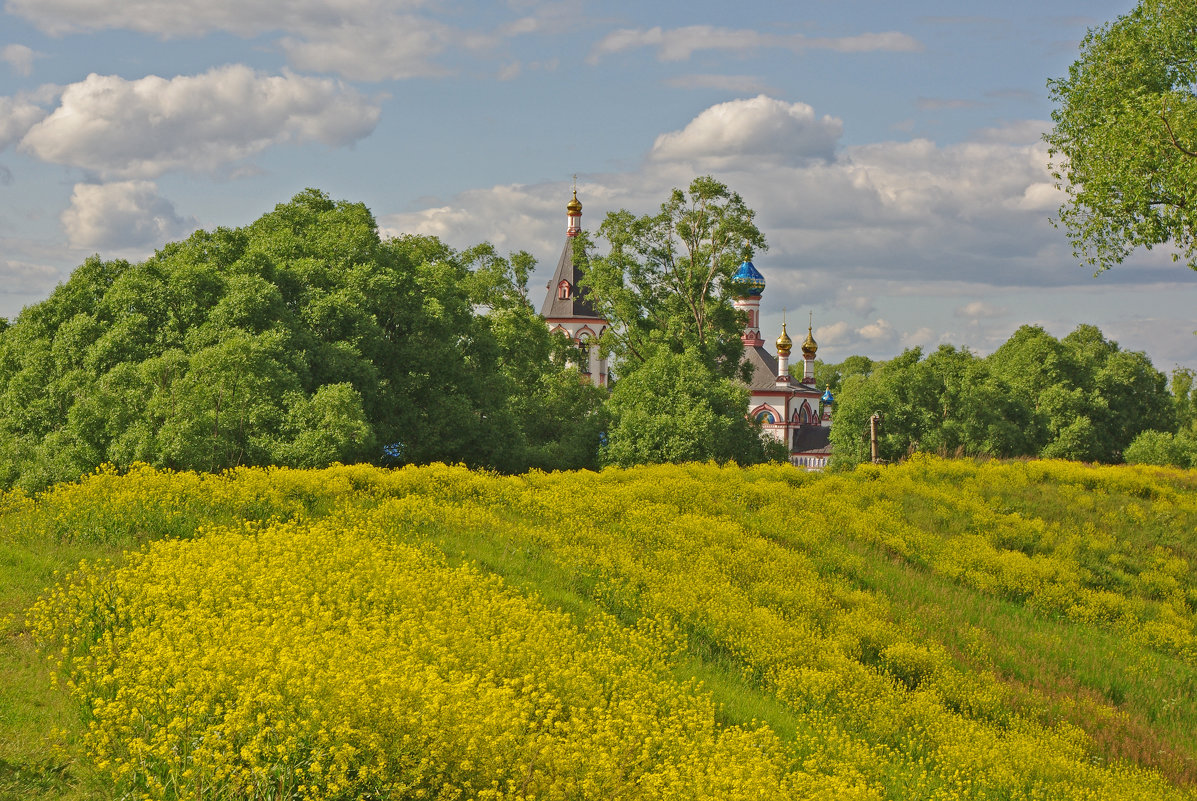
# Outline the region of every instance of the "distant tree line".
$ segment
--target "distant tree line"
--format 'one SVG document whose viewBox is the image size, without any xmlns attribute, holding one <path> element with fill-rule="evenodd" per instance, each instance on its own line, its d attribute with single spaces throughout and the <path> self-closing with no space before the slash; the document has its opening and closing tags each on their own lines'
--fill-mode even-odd
<svg viewBox="0 0 1197 801">
<path fill-rule="evenodd" d="M 1178 368 L 1169 379 L 1141 352 L 1123 350 L 1092 325 L 1082 325 L 1060 340 L 1041 327 L 1023 326 L 987 358 L 945 344 L 925 357 L 917 347 L 885 362 L 854 355 L 839 364 L 817 364 L 816 380 L 836 395 L 832 432 L 835 462 L 847 466 L 870 459 L 869 417 L 880 412 L 879 457 L 893 461 L 918 450 L 964 456 L 1057 458 L 1110 463 L 1125 461 L 1197 466 L 1197 401 L 1193 370 Z"/>
</svg>

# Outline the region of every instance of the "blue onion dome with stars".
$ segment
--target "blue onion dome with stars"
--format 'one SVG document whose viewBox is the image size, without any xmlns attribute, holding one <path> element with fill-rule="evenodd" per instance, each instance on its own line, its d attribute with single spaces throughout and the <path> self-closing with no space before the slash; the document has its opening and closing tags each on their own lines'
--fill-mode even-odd
<svg viewBox="0 0 1197 801">
<path fill-rule="evenodd" d="M 730 283 L 730 287 L 735 297 L 760 297 L 765 287 L 765 280 L 763 276 L 749 260 L 742 263 L 737 271 L 733 276 Z"/>
<path fill-rule="evenodd" d="M 821 398 L 822 403 L 826 405 L 834 405 L 834 398 L 832 394 L 829 389 L 826 389 Z"/>
</svg>

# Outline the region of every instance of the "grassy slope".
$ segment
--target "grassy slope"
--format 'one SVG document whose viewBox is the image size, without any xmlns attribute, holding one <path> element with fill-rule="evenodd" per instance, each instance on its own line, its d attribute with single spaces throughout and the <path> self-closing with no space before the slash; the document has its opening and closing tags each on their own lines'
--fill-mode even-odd
<svg viewBox="0 0 1197 801">
<path fill-rule="evenodd" d="M 94 558 L 108 549 L 102 547 L 44 543 L 36 548 L 12 536 L 15 520 L 7 516 L 6 538 L 0 542 L 0 718 L 0 800 L 75 799 L 103 797 L 102 787 L 84 762 L 70 755 L 81 725 L 75 705 L 62 693 L 51 689 L 50 673 L 43 658 L 37 653 L 24 626 L 24 611 L 53 579 L 54 571 L 68 569 L 84 558 Z"/>
<path fill-rule="evenodd" d="M 1069 721 L 1087 730 L 1102 759 L 1125 759 L 1156 768 L 1183 786 L 1197 782 L 1197 668 L 1190 662 L 1133 640 L 1109 621 L 1088 622 L 1037 610 L 1017 593 L 981 588 L 943 570 L 922 554 L 844 533 L 834 548 L 798 526 L 778 528 L 775 520 L 755 520 L 756 502 L 749 493 L 744 502 L 745 530 L 812 560 L 821 575 L 833 575 L 884 600 L 894 623 L 944 646 L 962 671 L 992 671 L 1007 685 L 1009 702 L 1032 719 Z M 1042 520 L 1046 534 L 1033 542 L 1007 543 L 1011 550 L 1047 554 L 1068 550 L 1093 582 L 1127 594 L 1135 589 L 1158 547 L 1197 566 L 1197 520 L 1188 501 L 1197 491 L 1197 474 L 1161 472 L 1144 481 L 1120 480 L 1100 471 L 1027 477 L 1028 467 L 1013 466 L 996 481 L 979 479 L 975 468 L 932 468 L 933 476 L 892 482 L 893 495 L 878 494 L 868 474 L 825 478 L 803 477 L 794 483 L 795 506 L 808 515 L 837 498 L 846 517 L 875 503 L 892 502 L 896 517 L 933 538 L 949 538 L 974 525 L 975 509 L 943 499 L 943 488 L 998 512 Z M 71 749 L 82 722 L 61 692 L 50 689 L 47 673 L 24 632 L 23 612 L 54 576 L 82 559 L 113 556 L 147 538 L 188 533 L 201 521 L 220 524 L 237 518 L 326 514 L 352 487 L 330 482 L 321 496 L 273 496 L 249 508 L 237 504 L 179 505 L 147 517 L 138 531 L 115 537 L 104 520 L 92 521 L 101 534 L 82 538 L 69 536 L 91 524 L 55 518 L 47 503 L 35 509 L 19 505 L 0 515 L 0 794 L 0 799 L 105 798 L 110 794 Z M 514 540 L 509 531 L 524 520 L 506 520 L 505 527 L 427 524 L 421 532 L 453 559 L 474 562 L 581 619 L 600 607 L 634 617 L 639 601 L 605 594 L 592 575 L 571 565 L 560 553 Z M 698 676 L 721 706 L 721 718 L 729 723 L 765 722 L 786 739 L 793 738 L 800 723 L 793 711 L 749 677 L 741 660 L 717 641 L 691 632 L 689 650 L 674 666 L 679 677 Z M 1096 533 L 1094 547 L 1076 548 L 1075 532 Z M 918 480 L 932 483 L 938 492 L 920 495 Z M 372 506 L 378 499 L 366 492 L 356 502 Z M 1183 590 L 1196 587 L 1190 567 Z M 835 524 L 829 512 L 821 524 Z"/>
</svg>

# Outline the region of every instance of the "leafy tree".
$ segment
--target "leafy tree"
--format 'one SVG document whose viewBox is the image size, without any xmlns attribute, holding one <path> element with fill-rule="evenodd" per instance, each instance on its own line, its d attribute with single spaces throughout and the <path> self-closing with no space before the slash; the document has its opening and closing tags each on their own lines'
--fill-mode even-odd
<svg viewBox="0 0 1197 801">
<path fill-rule="evenodd" d="M 1047 387 L 1035 400 L 1037 413 L 1045 422 L 1047 437 L 1039 452 L 1041 457 L 1087 461 L 1099 460 L 1108 449 L 1101 439 L 1098 427 L 1093 419 L 1107 416 L 1110 411 L 1099 399 L 1079 388 L 1058 384 Z"/>
<path fill-rule="evenodd" d="M 734 379 L 747 379 L 748 364 L 743 360 L 742 315 L 736 311 L 728 283 L 742 262 L 767 245 L 754 220 L 754 212 L 723 184 L 708 176 L 694 179 L 686 191 L 675 189 L 658 213 L 638 217 L 625 210 L 609 213 L 597 232 L 610 246 L 605 256 L 593 255 L 585 235 L 576 240 L 575 259 L 583 273 L 582 282 L 597 313 L 612 323 L 600 345 L 613 355 L 621 378 L 615 383 L 608 409 L 612 419 L 604 459 L 617 464 L 705 459 L 751 463 L 782 456 L 781 451 L 760 437 L 757 425 L 746 420 L 747 393 Z"/>
<path fill-rule="evenodd" d="M 1125 457 L 1127 462 L 1133 464 L 1147 464 L 1188 468 L 1197 467 L 1197 438 L 1187 431 L 1175 434 L 1168 432 L 1150 430 L 1140 433 L 1126 450 Z"/>
<path fill-rule="evenodd" d="M 1177 405 L 1167 390 L 1166 380 L 1143 353 L 1123 351 L 1093 326 L 1084 324 L 1060 341 L 1038 326 L 1023 326 L 990 356 L 982 360 L 965 350 L 944 345 L 925 359 L 917 348 L 887 362 L 872 363 L 870 372 L 857 372 L 842 379 L 831 435 L 837 462 L 851 464 L 870 458 L 866 435 L 870 415 L 877 410 L 884 416 L 879 441 L 880 457 L 892 461 L 919 449 L 949 455 L 1027 456 L 1110 462 L 1122 461 L 1124 451 L 1143 431 L 1174 429 Z"/>
<path fill-rule="evenodd" d="M 1176 367 L 1171 374 L 1170 389 L 1178 430 L 1193 430 L 1197 434 L 1197 387 L 1195 383 L 1197 379 L 1197 372 L 1189 368 Z"/>
<path fill-rule="evenodd" d="M 830 390 L 834 395 L 838 394 L 842 382 L 851 376 L 856 375 L 868 376 L 872 371 L 874 364 L 873 360 L 861 355 L 851 355 L 838 364 L 829 364 L 817 359 L 814 365 L 816 384 L 817 388 Z M 800 362 L 789 367 L 790 374 L 796 379 L 802 379 L 804 367 Z"/>
<path fill-rule="evenodd" d="M 1188 266 L 1197 270 L 1197 5 L 1190 0 L 1141 0 L 1132 12 L 1088 33 L 1081 45 L 1080 55 L 1065 78 L 1049 81 L 1050 94 L 1057 105 L 1053 129 L 1047 136 L 1055 177 L 1063 183 L 1067 197 L 1058 214 L 1073 243 L 1075 254 L 1100 272 L 1120 262 L 1135 248 L 1172 243 L 1174 260 L 1184 259 Z"/>
<path fill-rule="evenodd" d="M 614 421 L 603 456 L 604 463 L 626 466 L 638 464 L 711 460 L 749 464 L 771 459 L 784 459 L 787 455 L 782 444 L 762 433 L 759 426 L 745 416 L 748 400 L 747 389 L 713 373 L 699 354 L 691 350 L 677 354 L 666 348 L 656 348 L 648 359 L 615 385 L 609 404 Z"/>
<path fill-rule="evenodd" d="M 1035 410 L 1030 432 L 1035 452 L 1047 457 L 1110 462 L 1121 461 L 1122 453 L 1138 433 L 1151 429 L 1168 429 L 1174 425 L 1174 414 L 1165 376 L 1154 368 L 1145 353 L 1122 351 L 1116 343 L 1106 339 L 1097 327 L 1083 324 L 1059 341 L 1038 326 L 1023 326 L 988 359 L 1023 395 Z"/>
<path fill-rule="evenodd" d="M 661 346 L 678 356 L 687 351 L 701 359 L 711 373 L 730 378 L 741 374 L 743 320 L 734 308 L 728 284 L 740 264 L 768 246 L 754 222 L 755 213 L 745 205 L 740 196 L 709 176 L 696 178 L 685 192 L 676 188 L 657 214 L 637 217 L 625 210 L 608 213 L 597 234 L 611 245 L 606 256 L 589 255 L 585 238 L 579 237 L 576 254 L 589 295 L 597 313 L 612 323 L 603 345 L 623 363 L 648 361 Z"/>
<path fill-rule="evenodd" d="M 1066 345 L 1039 326 L 1023 325 L 987 359 L 992 369 L 1009 383 L 1014 391 L 1029 403 L 1033 413 L 1027 429 L 1031 453 L 1038 454 L 1073 423 L 1076 414 L 1083 413 L 1087 416 L 1090 410 L 1086 403 L 1087 394 L 1077 388 L 1084 383 L 1083 368 L 1078 359 L 1077 350 Z M 1061 458 L 1094 459 L 1095 440 L 1083 450 L 1052 453 Z M 1081 442 L 1074 433 L 1069 440 L 1075 443 Z"/>
<path fill-rule="evenodd" d="M 528 299 L 527 284 L 534 262 L 527 253 L 513 254 L 509 259 L 500 257 L 491 245 L 485 243 L 465 252 L 462 258 L 471 270 L 469 293 L 476 307 L 487 311 L 481 320 L 496 342 L 501 387 L 522 434 L 525 465 L 541 469 L 576 469 L 597 467 L 600 440 L 608 419 L 605 407 L 606 392 L 583 378 L 575 367 L 568 367 L 573 346 L 565 336 L 551 333 Z"/>
<path fill-rule="evenodd" d="M 345 461 L 345 454 L 376 453 L 372 430 L 362 408 L 361 395 L 348 383 L 321 385 L 313 395 L 286 398 L 288 411 L 280 429 L 282 442 L 274 449 L 283 464 L 300 468 L 321 467 L 336 461 Z"/>
<path fill-rule="evenodd" d="M 875 411 L 883 415 L 879 435 L 879 457 L 891 462 L 919 449 L 948 455 L 1003 456 L 1026 454 L 1031 446 L 1027 431 L 1031 417 L 1030 410 L 1008 383 L 992 371 L 988 364 L 967 350 L 943 345 L 924 360 L 920 348 L 909 349 L 889 362 L 872 362 L 870 372 L 854 372 L 843 380 L 837 400 L 832 435 L 834 460 L 841 465 L 858 463 L 870 459 L 869 419 Z"/>
</svg>

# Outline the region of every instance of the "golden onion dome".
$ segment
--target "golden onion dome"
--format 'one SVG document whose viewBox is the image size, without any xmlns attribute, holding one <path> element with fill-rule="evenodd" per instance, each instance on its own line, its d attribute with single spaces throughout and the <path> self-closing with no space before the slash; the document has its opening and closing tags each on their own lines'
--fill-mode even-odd
<svg viewBox="0 0 1197 801">
<path fill-rule="evenodd" d="M 808 327 L 808 334 L 801 346 L 802 353 L 809 357 L 815 357 L 817 350 L 817 344 L 813 338 L 812 332 L 810 327 Z"/>
<path fill-rule="evenodd" d="M 581 215 L 582 211 L 582 203 L 577 199 L 576 188 L 573 191 L 573 196 L 567 205 L 567 211 L 568 215 L 573 216 Z"/>
<path fill-rule="evenodd" d="M 786 330 L 786 325 L 783 321 L 783 327 L 781 335 L 776 341 L 777 350 L 779 355 L 784 356 L 788 356 L 791 352 L 793 343 Z"/>
</svg>

